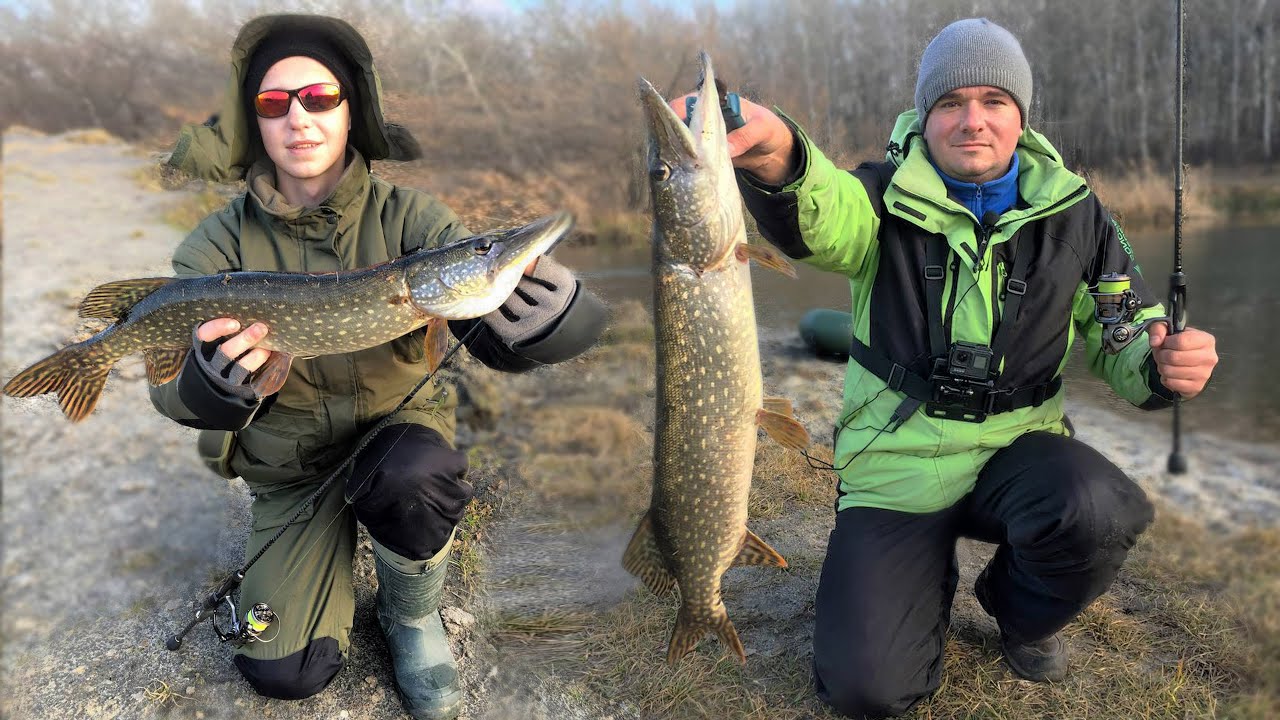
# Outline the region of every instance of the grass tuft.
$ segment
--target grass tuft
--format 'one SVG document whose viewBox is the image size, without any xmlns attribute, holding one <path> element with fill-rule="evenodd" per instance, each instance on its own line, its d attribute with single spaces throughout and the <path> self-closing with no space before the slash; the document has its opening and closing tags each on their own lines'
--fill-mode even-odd
<svg viewBox="0 0 1280 720">
<path fill-rule="evenodd" d="M 63 135 L 63 139 L 70 143 L 86 145 L 95 145 L 118 144 L 124 142 L 105 129 L 99 128 L 89 128 L 87 129 L 75 130 L 67 132 Z"/>
<path fill-rule="evenodd" d="M 1174 218 L 1173 181 L 1169 174 L 1158 171 L 1151 163 L 1134 165 L 1124 170 L 1086 173 L 1086 179 L 1091 189 L 1129 233 L 1142 229 L 1172 227 Z M 1216 220 L 1218 213 L 1208 190 L 1208 168 L 1192 168 L 1186 175 L 1184 186 L 1184 212 L 1187 219 L 1194 222 Z"/>
<path fill-rule="evenodd" d="M 183 196 L 168 209 L 162 216 L 163 221 L 175 228 L 184 232 L 188 232 L 192 229 L 202 220 L 227 204 L 227 198 L 211 189 L 206 188 L 194 193 Z"/>
<path fill-rule="evenodd" d="M 154 680 L 145 687 L 140 688 L 143 692 L 146 699 L 159 706 L 163 706 L 170 704 L 177 706 L 180 700 L 188 700 L 192 698 L 182 695 L 171 689 L 167 682 L 159 680 Z"/>
</svg>

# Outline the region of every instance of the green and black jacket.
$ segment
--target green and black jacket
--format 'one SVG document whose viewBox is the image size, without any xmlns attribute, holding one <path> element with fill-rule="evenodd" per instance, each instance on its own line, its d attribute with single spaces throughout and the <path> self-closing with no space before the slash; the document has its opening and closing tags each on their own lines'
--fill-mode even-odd
<svg viewBox="0 0 1280 720">
<path fill-rule="evenodd" d="M 1007 390 L 1048 383 L 1060 376 L 1076 334 L 1083 336 L 1089 368 L 1128 401 L 1145 408 L 1165 407 L 1172 396 L 1158 381 L 1147 343 L 1140 338 L 1114 357 L 1101 352 L 1101 326 L 1093 320 L 1094 301 L 1086 292 L 1104 272 L 1128 272 L 1143 303 L 1140 319 L 1164 313 L 1143 282 L 1129 246 L 1118 225 L 1043 136 L 1028 128 L 1019 139 L 1019 202 L 989 228 L 949 196 L 929 158 L 914 109 L 899 116 L 885 165 L 867 164 L 850 173 L 837 169 L 797 126 L 794 130 L 802 146 L 800 174 L 783 188 L 768 188 L 740 172 L 744 200 L 766 238 L 792 257 L 850 278 L 854 335 L 874 351 L 926 378 L 932 363 L 924 275 L 928 244 L 946 242 L 945 277 L 939 310 L 946 345 L 959 340 L 990 346 L 1000 323 L 1011 323 L 1012 338 L 994 389 Z M 848 367 L 834 463 L 838 468 L 865 447 L 841 472 L 839 508 L 866 506 L 921 513 L 948 508 L 971 490 L 981 468 L 994 452 L 1028 431 L 1070 433 L 1063 414 L 1063 391 L 1038 404 L 990 415 L 980 423 L 935 418 L 916 411 L 894 432 L 887 431 L 904 396 L 851 358 Z M 1030 252 L 1026 291 L 1016 318 L 1003 318 L 1006 284 L 1016 253 Z"/>
</svg>

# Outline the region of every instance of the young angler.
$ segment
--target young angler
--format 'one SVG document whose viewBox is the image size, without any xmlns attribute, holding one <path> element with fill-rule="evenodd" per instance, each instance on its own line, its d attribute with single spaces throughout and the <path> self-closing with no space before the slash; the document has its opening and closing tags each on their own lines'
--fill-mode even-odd
<svg viewBox="0 0 1280 720">
<path fill-rule="evenodd" d="M 453 212 L 429 194 L 390 184 L 369 173 L 370 160 L 412 160 L 422 153 L 407 131 L 383 120 L 379 81 L 368 46 L 352 26 L 336 18 L 296 15 L 259 16 L 245 25 L 234 43 L 228 100 L 214 123 L 184 128 L 169 164 L 215 180 L 245 175 L 247 192 L 201 222 L 174 253 L 173 266 L 179 277 L 241 270 L 322 272 L 362 268 L 470 236 Z M 241 606 L 267 601 L 277 616 L 273 642 L 254 642 L 236 650 L 235 665 L 261 695 L 295 700 L 319 693 L 342 667 L 353 619 L 352 563 L 358 522 L 365 524 L 373 541 L 378 584 L 377 609 L 406 708 L 414 718 L 453 718 L 461 709 L 462 689 L 438 611 L 454 531 L 474 491 L 465 480 L 467 457 L 453 447 L 456 399 L 448 386 L 429 384 L 359 454 L 344 483 L 335 483 L 250 570 L 241 587 Z M 195 348 L 176 381 L 151 389 L 155 408 L 182 424 L 202 429 L 200 445 L 210 464 L 229 477 L 242 476 L 253 493 L 253 528 L 245 554 L 256 554 L 326 477 L 429 371 L 421 330 L 369 350 L 295 361 L 282 389 L 268 397 L 259 397 L 247 381 L 271 356 L 257 345 L 271 329 L 257 323 L 245 329 L 229 318 L 210 318 L 196 329 Z M 562 266 L 547 256 L 528 267 L 516 290 L 499 310 L 477 320 L 449 323 L 459 338 L 480 324 L 466 347 L 487 366 L 515 372 L 571 358 L 592 346 L 604 327 L 604 307 Z"/>
</svg>

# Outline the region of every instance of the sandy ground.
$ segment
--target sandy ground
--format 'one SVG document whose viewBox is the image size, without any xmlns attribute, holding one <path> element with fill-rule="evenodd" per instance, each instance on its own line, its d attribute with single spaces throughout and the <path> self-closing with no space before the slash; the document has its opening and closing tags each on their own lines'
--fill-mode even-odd
<svg viewBox="0 0 1280 720">
<path fill-rule="evenodd" d="M 249 500 L 242 482 L 218 480 L 198 463 L 193 434 L 154 413 L 147 399 L 141 360 L 133 356 L 116 367 L 95 415 L 78 426 L 65 422 L 51 397 L 3 401 L 3 655 L 1 715 L 14 718 L 306 718 L 325 717 L 378 719 L 403 717 L 373 609 L 373 574 L 366 548 L 357 561 L 357 608 L 349 664 L 324 693 L 302 702 L 269 701 L 254 694 L 229 663 L 230 652 L 205 626 L 195 629 L 177 654 L 164 650 L 163 638 L 185 624 L 192 600 L 241 562 Z M 625 700 L 587 696 L 546 674 L 525 672 L 518 649 L 486 631 L 494 617 L 572 611 L 603 613 L 634 591 L 636 584 L 617 564 L 643 502 L 645 444 L 652 420 L 652 366 L 643 354 L 603 348 L 560 367 L 508 378 L 463 364 L 464 407 L 460 444 L 484 452 L 475 479 L 482 501 L 494 511 L 484 531 L 484 573 L 472 588 L 452 587 L 447 615 L 468 688 L 467 718 L 594 718 L 639 716 Z M 134 178 L 152 160 L 122 143 L 89 144 L 13 131 L 4 138 L 3 379 L 56 349 L 76 331 L 75 305 L 90 288 L 107 280 L 169 274 L 167 259 L 182 234 L 158 219 L 183 193 L 143 189 Z M 1081 437 L 1108 455 L 1152 493 L 1224 533 L 1280 523 L 1280 444 L 1245 444 L 1206 435 L 1185 438 L 1193 471 L 1177 478 L 1164 472 L 1168 439 L 1103 409 L 1068 403 Z M 733 616 L 752 655 L 806 654 L 812 638 L 812 597 L 832 514 L 806 506 L 753 522 L 753 529 L 794 562 L 795 570 L 769 582 L 757 571 L 730 571 L 724 592 L 737 599 Z M 762 333 L 767 394 L 790 396 L 815 438 L 828 438 L 844 366 L 810 358 L 790 331 Z M 540 444 L 540 430 L 553 423 L 583 425 L 582 437 Z M 981 626 L 986 619 L 963 591 L 957 600 L 957 623 Z M 966 543 L 962 589 L 991 548 Z M 552 483 L 587 475 L 590 485 L 549 492 Z M 182 697 L 156 695 L 166 687 Z"/>
</svg>

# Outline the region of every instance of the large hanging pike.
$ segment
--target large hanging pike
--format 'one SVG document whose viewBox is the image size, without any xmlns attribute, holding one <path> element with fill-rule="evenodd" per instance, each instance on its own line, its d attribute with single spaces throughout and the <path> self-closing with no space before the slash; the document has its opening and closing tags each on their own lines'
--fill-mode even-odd
<svg viewBox="0 0 1280 720">
<path fill-rule="evenodd" d="M 322 273 L 233 272 L 190 278 L 147 278 L 112 282 L 93 289 L 78 307 L 81 317 L 113 320 L 113 324 L 87 340 L 68 346 L 15 375 L 3 388 L 4 394 L 20 398 L 56 391 L 64 414 L 74 423 L 86 418 L 96 406 L 110 369 L 124 356 L 142 351 L 150 383 L 159 385 L 176 378 L 192 344 L 193 329 L 201 322 L 220 317 L 234 318 L 245 328 L 255 322 L 265 322 L 270 332 L 257 346 L 277 352 L 255 375 L 254 387 L 262 396 L 276 392 L 285 383 L 293 359 L 352 352 L 373 347 L 428 325 L 426 344 L 431 358 L 438 361 L 447 342 L 447 320 L 475 318 L 497 309 L 513 291 L 525 266 L 555 245 L 572 227 L 572 216 L 563 212 L 547 216 L 523 227 L 475 236 L 438 248 L 421 250 L 390 262 L 358 270 Z"/>
<path fill-rule="evenodd" d="M 720 596 L 721 576 L 732 565 L 786 566 L 786 560 L 746 527 L 748 497 L 752 476 L 758 426 L 787 447 L 807 447 L 808 433 L 792 416 L 787 401 L 764 399 L 748 259 L 795 276 L 787 260 L 771 248 L 747 244 L 740 197 L 732 170 L 710 58 L 701 54 L 702 80 L 698 98 L 687 127 L 651 84 L 641 78 L 639 90 L 650 133 L 649 172 L 654 219 L 653 234 L 654 311 L 657 372 L 654 477 L 651 505 L 624 553 L 623 565 L 655 592 L 663 595 L 678 585 L 682 603 L 668 649 L 669 663 L 689 653 L 707 632 L 713 632 L 745 663 L 745 652 Z"/>
</svg>

